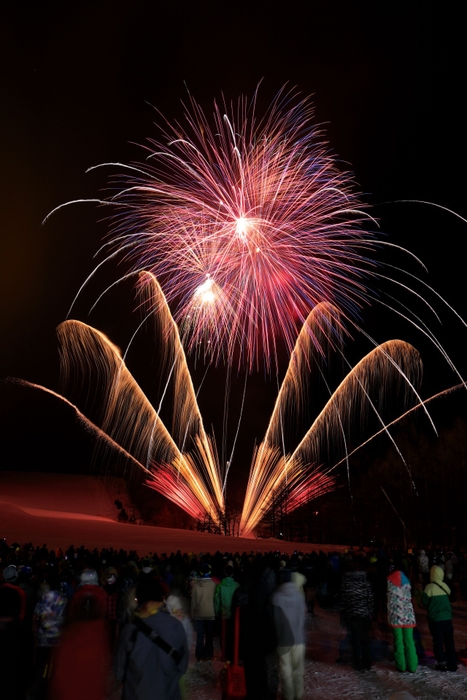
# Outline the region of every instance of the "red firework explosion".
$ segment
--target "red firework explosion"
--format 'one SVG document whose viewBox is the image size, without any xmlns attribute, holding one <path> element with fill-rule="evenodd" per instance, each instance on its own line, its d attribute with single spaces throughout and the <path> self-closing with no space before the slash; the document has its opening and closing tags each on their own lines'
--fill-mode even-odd
<svg viewBox="0 0 467 700">
<path fill-rule="evenodd" d="M 212 123 L 192 98 L 185 112 L 185 125 L 165 123 L 158 140 L 149 140 L 147 163 L 130 165 L 124 187 L 110 201 L 118 205 L 109 246 L 113 256 L 120 251 L 136 271 L 148 270 L 159 280 L 188 350 L 207 354 L 216 361 L 221 357 L 231 362 L 235 352 L 251 370 L 263 354 L 267 367 L 276 355 L 277 339 L 282 338 L 289 352 L 310 310 L 322 301 L 334 304 L 343 318 L 356 316 L 366 300 L 368 279 L 372 274 L 373 235 L 363 229 L 363 220 L 367 220 L 350 174 L 338 169 L 319 128 L 312 122 L 313 108 L 309 99 L 299 100 L 295 94 L 282 89 L 261 121 L 255 115 L 256 99 L 240 98 L 236 105 L 214 104 Z"/>
</svg>

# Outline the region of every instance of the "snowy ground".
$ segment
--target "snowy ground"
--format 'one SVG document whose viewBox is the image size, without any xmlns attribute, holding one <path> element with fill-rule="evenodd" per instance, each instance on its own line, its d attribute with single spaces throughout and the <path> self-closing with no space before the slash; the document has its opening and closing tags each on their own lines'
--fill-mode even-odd
<svg viewBox="0 0 467 700">
<path fill-rule="evenodd" d="M 316 617 L 309 616 L 307 620 L 307 645 L 305 671 L 305 700 L 388 700 L 392 694 L 398 691 L 407 691 L 415 698 L 422 700 L 465 700 L 467 696 L 467 668 L 460 664 L 457 673 L 440 673 L 431 666 L 420 666 L 415 673 L 400 673 L 396 671 L 391 655 L 391 634 L 384 630 L 376 631 L 375 648 L 379 653 L 371 671 L 357 672 L 349 665 L 337 664 L 339 645 L 345 634 L 339 625 L 339 613 L 318 608 Z M 193 652 L 186 677 L 187 689 L 187 700 L 219 700 L 221 696 L 219 678 L 222 667 L 219 648 L 216 648 L 213 662 L 196 662 Z M 467 645 L 467 602 L 454 605 L 454 621 L 456 646 L 459 650 Z M 417 619 L 425 648 L 428 653 L 431 649 L 431 640 L 425 620 L 425 613 L 420 608 L 417 612 Z M 116 688 L 110 700 L 120 700 L 120 691 Z"/>
<path fill-rule="evenodd" d="M 46 475 L 0 472 L 0 535 L 9 541 L 47 543 L 49 547 L 74 545 L 119 547 L 136 550 L 142 555 L 150 551 L 167 552 L 179 549 L 193 552 L 222 550 L 239 551 L 279 549 L 292 552 L 298 545 L 274 540 L 249 540 L 210 535 L 188 531 L 120 524 L 115 521 L 114 490 L 123 488 L 117 482 L 110 491 L 91 478 L 72 475 Z M 325 699 L 332 700 L 386 700 L 396 691 L 406 690 L 415 698 L 430 700 L 467 698 L 467 667 L 460 665 L 457 673 L 441 673 L 428 666 L 420 666 L 415 674 L 397 672 L 391 658 L 391 636 L 383 623 L 374 627 L 374 648 L 378 655 L 372 671 L 361 673 L 353 670 L 350 665 L 336 664 L 340 643 L 344 637 L 337 612 L 316 607 L 316 617 L 307 617 L 307 646 L 305 676 L 305 700 Z M 222 664 L 218 647 L 213 662 L 195 664 L 193 649 L 187 677 L 187 700 L 217 700 L 221 697 L 219 679 Z M 454 622 L 456 649 L 467 648 L 467 602 L 461 601 L 454 605 Z M 417 621 L 425 649 L 431 652 L 431 640 L 423 609 L 416 608 Z M 120 700 L 120 691 L 116 687 L 109 700 Z M 325 547 L 319 544 L 320 549 L 340 549 L 344 547 Z"/>
<path fill-rule="evenodd" d="M 406 690 L 415 698 L 430 700 L 450 699 L 463 700 L 467 697 L 467 668 L 461 664 L 457 673 L 441 673 L 428 666 L 420 666 L 414 674 L 396 672 L 391 653 L 391 633 L 384 630 L 376 632 L 375 649 L 379 650 L 379 658 L 375 662 L 372 670 L 367 672 L 357 672 L 349 665 L 336 664 L 339 653 L 339 643 L 345 635 L 340 626 L 338 613 L 317 608 L 317 617 L 307 616 L 307 646 L 305 672 L 305 700 L 386 700 L 396 691 Z M 212 663 L 196 664 L 193 655 L 187 675 L 189 700 L 216 700 L 221 697 L 218 679 L 221 670 L 220 651 L 216 651 L 217 656 Z M 467 602 L 454 605 L 454 620 L 456 649 L 467 647 Z M 422 608 L 416 612 L 423 643 L 427 651 L 431 651 L 431 640 Z"/>
</svg>

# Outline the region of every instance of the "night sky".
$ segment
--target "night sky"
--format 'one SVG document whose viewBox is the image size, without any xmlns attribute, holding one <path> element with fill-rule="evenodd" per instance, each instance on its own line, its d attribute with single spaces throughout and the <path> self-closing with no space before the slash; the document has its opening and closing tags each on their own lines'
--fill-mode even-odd
<svg viewBox="0 0 467 700">
<path fill-rule="evenodd" d="M 73 297 L 94 266 L 93 257 L 108 229 L 101 210 L 90 204 L 66 208 L 42 225 L 43 218 L 55 207 L 69 200 L 98 197 L 108 182 L 105 171 L 85 172 L 88 167 L 109 161 L 129 162 L 143 157 L 140 145 L 155 132 L 156 107 L 170 120 L 181 118 L 187 87 L 208 114 L 215 98 L 235 99 L 241 94 L 251 96 L 260 79 L 259 108 L 266 107 L 285 82 L 314 98 L 317 123 L 325 123 L 328 141 L 335 154 L 351 168 L 387 239 L 416 253 L 429 268 L 428 282 L 462 315 L 467 318 L 463 240 L 467 232 L 467 224 L 443 211 L 421 204 L 400 203 L 401 199 L 433 202 L 467 217 L 464 189 L 467 148 L 464 97 L 467 52 L 461 6 L 441 10 L 421 1 L 400 3 L 288 2 L 275 6 L 269 2 L 113 2 L 30 3 L 4 2 L 0 11 L 1 158 L 0 257 L 0 378 L 17 377 L 57 390 L 59 365 L 55 327 L 64 320 Z M 122 290 L 89 319 L 86 312 L 105 285 L 114 280 L 118 270 L 108 268 L 80 300 L 73 315 L 101 329 L 123 347 L 137 325 L 131 288 Z M 381 320 L 378 310 L 366 313 L 372 334 L 379 342 L 397 336 L 413 341 L 427 358 L 427 384 L 430 390 L 458 382 L 444 370 L 441 362 L 411 331 Z M 246 417 L 243 441 L 250 455 L 253 441 L 261 438 L 274 394 L 274 384 L 260 372 L 249 381 L 257 406 Z M 439 306 L 444 324 L 436 328 L 441 342 L 461 371 L 467 374 L 464 349 L 467 331 Z M 200 399 L 208 428 L 224 397 L 220 392 Z M 150 369 L 127 360 L 141 384 Z M 11 394 L 3 394 L 3 415 L 8 414 Z"/>
</svg>

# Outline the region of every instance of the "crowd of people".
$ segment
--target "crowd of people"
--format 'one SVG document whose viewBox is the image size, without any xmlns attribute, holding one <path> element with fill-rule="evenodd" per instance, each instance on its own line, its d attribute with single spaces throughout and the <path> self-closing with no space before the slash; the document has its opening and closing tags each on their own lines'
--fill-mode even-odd
<svg viewBox="0 0 467 700">
<path fill-rule="evenodd" d="M 247 698 L 275 700 L 280 686 L 284 700 L 301 700 L 304 696 L 305 616 L 315 614 L 315 605 L 339 610 L 347 636 L 337 662 L 350 663 L 362 673 L 373 665 L 370 637 L 373 621 L 386 619 L 393 635 L 394 662 L 398 671 L 414 672 L 425 653 L 417 633 L 413 599 L 425 605 L 438 671 L 455 671 L 458 665 L 453 636 L 451 599 L 455 593 L 467 597 L 467 557 L 463 551 L 417 550 L 405 552 L 349 550 L 344 553 L 296 552 L 290 556 L 280 552 L 204 553 L 139 554 L 110 548 L 103 550 L 69 547 L 68 551 L 2 541 L 0 545 L 0 675 L 4 700 L 46 699 L 57 700 L 105 700 L 109 694 L 109 679 L 122 683 L 125 700 L 152 699 L 154 686 L 159 689 L 158 697 L 178 700 L 189 693 L 184 683 L 193 635 L 196 639 L 194 648 L 197 665 L 209 662 L 214 657 L 216 636 L 226 665 L 222 688 L 225 697 L 229 697 L 229 680 L 236 669 Z"/>
</svg>

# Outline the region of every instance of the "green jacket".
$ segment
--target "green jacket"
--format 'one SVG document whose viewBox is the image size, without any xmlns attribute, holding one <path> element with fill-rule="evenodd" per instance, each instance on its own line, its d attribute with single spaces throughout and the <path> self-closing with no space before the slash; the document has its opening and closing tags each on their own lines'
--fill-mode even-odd
<svg viewBox="0 0 467 700">
<path fill-rule="evenodd" d="M 226 576 L 218 585 L 215 592 L 214 604 L 216 615 L 222 614 L 220 615 L 228 620 L 231 616 L 231 610 L 232 598 L 235 591 L 240 585 L 230 576 Z"/>
<path fill-rule="evenodd" d="M 426 587 L 424 591 L 422 601 L 427 610 L 428 621 L 435 622 L 452 619 L 452 607 L 449 598 L 451 591 L 447 584 L 443 582 L 444 576 L 444 572 L 439 566 L 433 566 L 430 570 L 430 582 Z"/>
</svg>

